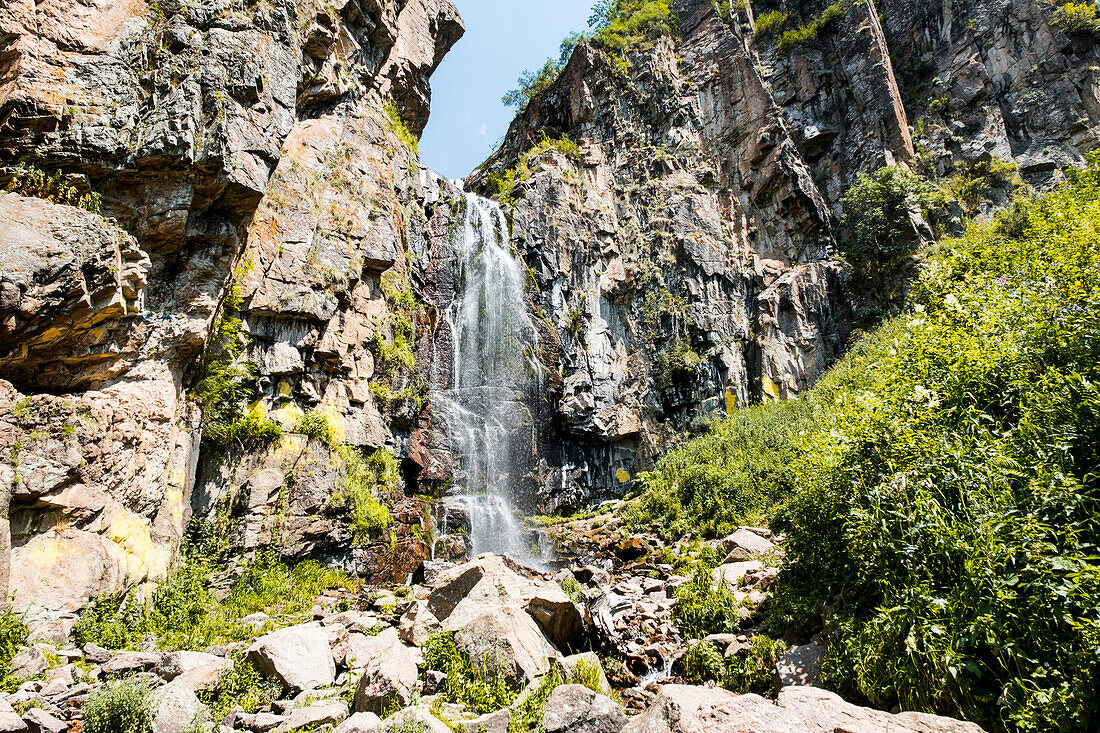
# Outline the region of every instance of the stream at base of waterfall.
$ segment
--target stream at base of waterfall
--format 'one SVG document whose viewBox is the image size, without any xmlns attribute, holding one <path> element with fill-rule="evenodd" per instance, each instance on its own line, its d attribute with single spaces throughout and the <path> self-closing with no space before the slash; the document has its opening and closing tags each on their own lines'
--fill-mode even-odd
<svg viewBox="0 0 1100 733">
<path fill-rule="evenodd" d="M 433 368 L 431 397 L 436 433 L 452 457 L 454 484 L 441 501 L 440 535 L 462 529 L 468 530 L 467 553 L 470 557 L 487 552 L 510 555 L 524 564 L 541 565 L 543 561 L 533 535 L 516 508 L 534 469 L 535 422 L 528 406 L 528 396 L 536 392 L 542 375 L 537 357 L 538 333 L 526 309 L 524 269 L 512 251 L 507 220 L 497 203 L 466 193 L 464 223 L 450 239 L 455 270 L 453 299 L 443 314 L 442 328 L 450 358 L 438 359 Z"/>
</svg>

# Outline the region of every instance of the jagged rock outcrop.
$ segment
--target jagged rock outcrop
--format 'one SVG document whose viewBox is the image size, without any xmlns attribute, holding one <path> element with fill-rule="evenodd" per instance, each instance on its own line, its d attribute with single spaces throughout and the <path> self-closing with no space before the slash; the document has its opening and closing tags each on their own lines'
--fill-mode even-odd
<svg viewBox="0 0 1100 733">
<path fill-rule="evenodd" d="M 333 369 L 339 386 L 310 393 L 299 410 L 331 400 L 333 421 L 348 444 L 400 447 L 389 427 L 357 387 L 344 397 L 343 385 L 369 376 L 369 368 L 343 358 L 379 330 L 391 328 L 378 274 L 404 258 L 412 239 L 403 207 L 425 210 L 419 162 L 401 143 L 399 114 L 415 132 L 423 128 L 430 97 L 428 77 L 464 28 L 448 0 L 315 3 L 308 0 L 93 3 L 54 0 L 8 3 L 0 11 L 6 49 L 0 60 L 0 157 L 5 179 L 25 174 L 26 165 L 62 174 L 61 185 L 99 198 L 99 214 L 6 193 L 2 198 L 0 297 L 0 502 L 5 508 L 2 571 L 6 597 L 14 593 L 16 608 L 69 613 L 95 596 L 163 575 L 173 560 L 189 517 L 200 463 L 200 413 L 192 394 L 215 316 L 242 291 L 242 313 L 264 389 L 259 396 L 266 407 L 283 407 L 275 391 L 305 371 L 325 382 Z M 339 488 L 338 470 L 298 490 L 292 512 L 271 496 L 251 509 L 259 521 L 241 523 L 236 539 L 272 537 L 263 517 L 289 515 L 292 540 L 332 532 L 310 520 Z M 426 553 L 409 528 L 423 524 L 417 502 L 407 503 L 397 482 L 391 500 L 401 539 L 352 558 L 360 572 L 410 573 Z M 228 487 L 211 488 L 209 477 L 251 484 L 253 500 L 285 483 L 255 472 L 287 468 L 264 451 L 239 450 L 223 456 L 220 470 L 204 468 L 198 509 L 208 511 Z M 286 288 L 277 261 L 284 247 L 318 268 L 287 264 L 295 283 Z M 329 169 L 310 168 L 310 181 L 294 174 L 302 165 L 324 166 L 338 158 L 354 178 L 337 180 Z M 404 560 L 393 560 L 391 546 L 411 548 Z M 345 529 L 334 542 L 345 548 L 352 536 Z M 397 101 L 397 111 L 382 111 L 387 96 Z"/>
<path fill-rule="evenodd" d="M 1050 8 L 1025 0 L 1007 0 L 975 7 L 894 0 L 878 11 L 867 2 L 841 2 L 801 42 L 779 45 L 777 32 L 754 35 L 755 20 L 780 3 L 715 4 L 705 0 L 675 0 L 680 35 L 613 54 L 587 42 L 577 47 L 557 80 L 518 115 L 500 149 L 470 179 L 487 195 L 502 190 L 511 201 L 515 243 L 533 275 L 532 310 L 544 317 L 543 358 L 549 367 L 539 455 L 543 508 L 566 508 L 618 492 L 663 449 L 670 435 L 752 401 L 797 396 L 842 352 L 877 294 L 862 292 L 837 250 L 840 200 L 859 175 L 896 162 L 933 176 L 974 176 L 978 165 L 1000 172 L 977 181 L 978 199 L 959 203 L 974 214 L 1006 201 L 1019 173 L 1034 186 L 1048 185 L 1096 143 L 1100 112 L 1096 38 L 1068 35 L 1053 24 Z M 824 1 L 792 7 L 781 31 L 812 25 L 827 9 Z M 580 149 L 539 142 L 566 134 Z M 515 170 L 515 187 L 500 189 L 497 177 Z M 922 223 L 914 238 L 929 236 Z"/>
</svg>

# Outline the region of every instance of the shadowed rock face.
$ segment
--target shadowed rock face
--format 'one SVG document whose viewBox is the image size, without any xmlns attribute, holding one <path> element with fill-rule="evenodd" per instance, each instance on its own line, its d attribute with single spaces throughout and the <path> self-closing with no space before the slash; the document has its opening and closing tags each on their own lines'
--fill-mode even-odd
<svg viewBox="0 0 1100 733">
<path fill-rule="evenodd" d="M 6 46 L 0 58 L 0 163 L 10 171 L 18 162 L 61 173 L 76 189 L 100 194 L 102 215 L 11 194 L 0 195 L 0 433 L 3 455 L 0 485 L 6 517 L 2 581 L 18 607 L 69 613 L 96 596 L 166 572 L 189 518 L 200 464 L 200 414 L 190 393 L 213 318 L 233 285 L 245 297 L 241 313 L 268 402 L 281 382 L 309 373 L 307 407 L 328 398 L 347 443 L 367 447 L 391 442 L 390 424 L 355 385 L 365 369 L 357 353 L 375 330 L 390 328 L 378 274 L 403 259 L 412 241 L 408 221 L 426 222 L 418 160 L 402 144 L 381 107 L 386 96 L 395 99 L 410 129 L 420 131 L 428 115 L 428 77 L 464 28 L 447 0 L 376 0 L 336 2 L 89 2 L 9 2 L 0 11 Z M 351 532 L 336 532 L 321 512 L 340 481 L 336 470 L 297 486 L 292 511 L 255 487 L 257 522 L 240 522 L 240 546 L 250 547 L 269 530 L 261 518 L 284 512 L 296 555 L 351 544 Z M 348 562 L 362 572 L 410 573 L 427 552 L 406 527 L 420 523 L 418 504 L 393 497 L 400 535 L 382 560 L 368 548 Z M 218 492 L 201 481 L 200 511 L 281 458 L 244 454 L 218 457 Z M 324 274 L 290 261 L 307 258 L 311 244 Z M 334 183 L 337 155 L 351 179 Z M 259 477 L 248 486 L 279 487 Z"/>
<path fill-rule="evenodd" d="M 552 149 L 530 160 L 531 175 L 514 189 L 513 239 L 537 282 L 531 305 L 544 315 L 543 351 L 550 375 L 539 454 L 542 505 L 564 509 L 619 492 L 667 446 L 666 441 L 694 423 L 760 399 L 789 398 L 809 387 L 844 350 L 872 293 L 859 292 L 836 250 L 839 200 L 860 174 L 894 162 L 944 176 L 996 158 L 1015 164 L 1032 185 L 1049 185 L 1096 143 L 1100 114 L 1096 43 L 1067 35 L 1051 25 L 1049 11 L 1028 0 L 1004 0 L 964 13 L 953 6 L 896 0 L 883 7 L 884 26 L 870 4 L 856 2 L 808 43 L 778 52 L 774 38 L 753 39 L 754 17 L 775 8 L 763 1 L 723 19 L 708 0 L 676 0 L 680 37 L 624 54 L 625 64 L 589 44 L 577 47 L 558 81 L 517 116 L 498 152 L 470 178 L 474 188 L 493 194 L 489 174 L 510 168 L 544 135 L 566 134 L 581 147 L 575 159 Z M 803 4 L 791 27 L 809 23 L 828 3 Z M 981 212 L 1006 201 L 1007 190 L 994 185 Z"/>
</svg>

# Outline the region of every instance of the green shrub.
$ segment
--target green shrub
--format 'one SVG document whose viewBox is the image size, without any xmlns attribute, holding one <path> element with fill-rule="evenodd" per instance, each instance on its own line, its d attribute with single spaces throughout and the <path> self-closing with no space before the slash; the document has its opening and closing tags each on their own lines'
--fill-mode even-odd
<svg viewBox="0 0 1100 733">
<path fill-rule="evenodd" d="M 690 384 L 696 368 L 704 359 L 695 351 L 687 339 L 678 339 L 673 346 L 660 352 L 654 364 L 653 377 L 659 392 L 664 395 L 670 395 L 681 385 Z"/>
<path fill-rule="evenodd" d="M 838 0 L 832 4 L 828 6 L 817 16 L 807 24 L 783 33 L 777 45 L 777 50 L 781 52 L 788 52 L 798 46 L 815 40 L 821 32 L 829 28 L 841 20 L 858 0 Z"/>
<path fill-rule="evenodd" d="M 990 188 L 1009 188 L 1009 194 L 1024 185 L 1016 164 L 998 159 L 987 161 L 980 161 L 972 165 L 959 165 L 957 171 L 943 183 L 944 192 L 959 201 L 968 214 L 975 215 Z"/>
<path fill-rule="evenodd" d="M 1095 3 L 1089 2 L 1076 3 L 1068 2 L 1057 8 L 1054 12 L 1052 21 L 1054 25 L 1070 33 L 1087 34 L 1093 34 L 1100 33 L 1100 22 L 1097 18 L 1097 8 Z"/>
<path fill-rule="evenodd" d="M 943 194 L 934 186 L 900 165 L 888 165 L 870 174 L 860 174 L 856 183 L 846 192 L 841 201 L 844 210 L 843 225 L 850 235 L 847 249 L 879 261 L 895 259 L 911 254 L 920 243 L 910 219 L 910 212 L 925 213 L 943 208 L 945 201 Z"/>
<path fill-rule="evenodd" d="M 402 116 L 396 101 L 390 99 L 384 104 L 383 109 L 386 116 L 387 126 L 415 156 L 419 156 L 418 143 L 418 139 L 408 128 Z"/>
<path fill-rule="evenodd" d="M 567 577 L 561 581 L 561 588 L 574 603 L 584 603 L 585 599 L 583 589 L 579 582 L 574 577 Z"/>
<path fill-rule="evenodd" d="M 443 672 L 447 675 L 445 695 L 450 702 L 462 704 L 470 711 L 478 715 L 484 714 L 508 707 L 515 699 L 518 691 L 512 687 L 499 664 L 491 663 L 475 665 L 455 646 L 453 632 L 441 632 L 430 637 L 423 648 L 424 669 Z"/>
<path fill-rule="evenodd" d="M 546 706 L 550 696 L 555 688 L 568 682 L 560 666 L 556 662 L 552 662 L 551 670 L 541 678 L 538 687 L 529 695 L 517 704 L 512 710 L 508 728 L 509 733 L 528 733 L 532 731 L 544 731 L 543 724 Z"/>
<path fill-rule="evenodd" d="M 4 191 L 27 197 L 36 197 L 56 203 L 82 208 L 94 214 L 98 214 L 100 210 L 101 198 L 99 193 L 82 193 L 65 179 L 60 171 L 56 171 L 51 175 L 34 166 L 21 163 L 11 173 L 11 178 L 5 186 Z"/>
<path fill-rule="evenodd" d="M 255 712 L 259 708 L 280 698 L 284 692 L 278 682 L 264 679 L 252 664 L 244 659 L 243 653 L 238 651 L 233 654 L 231 667 L 220 678 L 213 688 L 195 692 L 201 701 L 209 707 L 213 721 L 220 721 L 233 709 L 239 707 L 247 713 Z"/>
<path fill-rule="evenodd" d="M 0 612 L 0 680 L 4 680 L 9 675 L 11 660 L 26 643 L 28 633 L 28 629 L 21 616 L 8 610 Z"/>
<path fill-rule="evenodd" d="M 594 44 L 615 52 L 651 43 L 662 37 L 678 35 L 678 18 L 672 9 L 670 0 L 599 0 L 594 7 L 589 23 L 593 30 L 591 40 Z"/>
<path fill-rule="evenodd" d="M 773 681 L 776 664 L 786 649 L 786 644 L 762 634 L 753 637 L 749 647 L 736 653 L 726 660 L 726 667 L 721 682 L 723 687 L 739 694 L 752 693 L 769 696 L 773 690 Z"/>
<path fill-rule="evenodd" d="M 699 639 L 690 639 L 687 643 L 684 655 L 678 660 L 678 664 L 681 676 L 691 684 L 701 684 L 709 680 L 717 681 L 723 678 L 725 663 L 722 655 L 718 649 L 713 643 Z"/>
<path fill-rule="evenodd" d="M 785 24 L 788 19 L 788 13 L 776 10 L 763 13 L 756 20 L 754 31 L 754 39 L 775 36 Z"/>
<path fill-rule="evenodd" d="M 712 566 L 708 563 L 702 563 L 696 567 L 690 580 L 684 583 L 677 589 L 673 606 L 673 617 L 680 628 L 688 636 L 701 638 L 710 634 L 736 632 L 746 614 L 741 604 L 723 579 L 712 578 Z"/>
<path fill-rule="evenodd" d="M 555 150 L 570 159 L 577 160 L 581 155 L 579 146 L 564 134 L 558 138 L 551 138 L 546 130 L 542 130 L 537 143 L 521 154 L 515 167 L 501 172 L 490 173 L 487 178 L 489 184 L 495 191 L 500 202 L 504 204 L 515 204 L 514 190 L 517 185 L 529 179 L 532 173 L 530 166 L 531 161 L 550 150 Z"/>
<path fill-rule="evenodd" d="M 543 93 L 556 81 L 564 67 L 562 62 L 548 59 L 540 70 L 533 72 L 525 70 L 518 79 L 517 87 L 504 94 L 501 100 L 504 105 L 516 107 L 520 111 L 526 108 L 530 101 Z"/>
<path fill-rule="evenodd" d="M 153 696 L 147 684 L 138 677 L 125 678 L 127 679 L 109 681 L 105 685 L 89 695 L 84 711 L 84 730 L 88 733 L 146 733 L 151 730 L 154 713 Z"/>
</svg>

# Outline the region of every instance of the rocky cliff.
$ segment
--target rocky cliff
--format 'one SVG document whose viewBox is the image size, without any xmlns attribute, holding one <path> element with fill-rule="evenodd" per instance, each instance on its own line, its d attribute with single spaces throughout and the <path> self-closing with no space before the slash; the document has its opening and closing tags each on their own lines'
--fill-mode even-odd
<svg viewBox="0 0 1100 733">
<path fill-rule="evenodd" d="M 464 28 L 447 0 L 394 0 L 357 2 L 58 2 L 9 2 L 0 11 L 3 31 L 0 157 L 15 192 L 0 195 L 0 371 L 0 496 L 4 505 L 2 582 L 18 608 L 70 612 L 97 595 L 161 576 L 172 561 L 192 511 L 248 516 L 248 506 L 279 517 L 292 537 L 310 532 L 297 517 L 338 490 L 339 481 L 313 481 L 323 496 L 283 490 L 283 506 L 260 492 L 280 488 L 260 474 L 242 506 L 228 500 L 245 465 L 298 464 L 307 449 L 330 471 L 346 471 L 324 444 L 290 441 L 268 460 L 267 450 L 206 442 L 196 394 L 226 319 L 241 321 L 232 345 L 260 410 L 300 403 L 299 411 L 324 402 L 340 437 L 334 445 L 377 446 L 394 443 L 397 421 L 384 419 L 365 383 L 372 376 L 371 355 L 358 348 L 392 327 L 392 314 L 380 285 L 380 272 L 392 267 L 403 279 L 411 240 L 425 237 L 430 206 L 410 142 L 426 121 L 430 96 L 428 77 Z M 35 191 L 67 192 L 97 213 L 20 195 L 37 170 L 50 176 Z M 270 529 L 243 520 L 224 523 L 249 538 Z M 393 516 L 405 519 L 399 500 Z"/>
<path fill-rule="evenodd" d="M 1096 34 L 1065 32 L 1053 20 L 1054 8 L 1025 0 L 929 4 L 898 0 L 882 2 L 713 3 L 708 0 L 677 0 L 672 3 L 679 34 L 616 52 L 589 42 L 576 47 L 557 80 L 519 113 L 501 147 L 471 179 L 473 186 L 511 201 L 514 242 L 532 272 L 532 305 L 547 325 L 543 351 L 550 368 L 539 461 L 543 506 L 567 509 L 619 491 L 678 433 L 752 401 L 796 397 L 844 350 L 853 332 L 884 304 L 853 276 L 839 251 L 841 198 L 859 176 L 896 162 L 952 188 L 956 215 L 989 213 L 1019 185 L 1047 186 L 1096 145 L 1099 119 Z M 926 224 L 917 219 L 914 237 L 928 238 Z"/>
<path fill-rule="evenodd" d="M 0 527 L 0 582 L 18 607 L 65 619 L 95 596 L 161 577 L 172 564 L 192 515 L 210 519 L 224 544 L 244 554 L 272 546 L 288 558 L 321 557 L 376 580 L 401 581 L 427 557 L 432 528 L 421 497 L 447 490 L 452 472 L 446 437 L 433 430 L 430 380 L 447 357 L 441 311 L 454 299 L 458 265 L 450 245 L 466 204 L 455 186 L 422 168 L 415 147 L 431 104 L 428 78 L 464 28 L 448 0 L 121 2 L 19 0 L 0 7 L 0 198 Z M 529 399 L 536 433 L 530 476 L 544 509 L 564 509 L 623 491 L 676 436 L 753 400 L 795 397 L 843 351 L 876 295 L 863 291 L 838 253 L 840 201 L 858 174 L 895 162 L 962 184 L 957 213 L 987 213 L 1020 184 L 1048 185 L 1095 144 L 1100 111 L 1096 36 L 1060 29 L 1049 7 L 1027 0 L 929 5 L 903 0 L 774 6 L 675 0 L 677 34 L 612 53 L 592 42 L 578 45 L 557 81 L 516 118 L 501 148 L 469 181 L 470 188 L 505 199 L 515 249 L 528 267 L 528 307 L 539 332 L 539 387 Z"/>
</svg>

